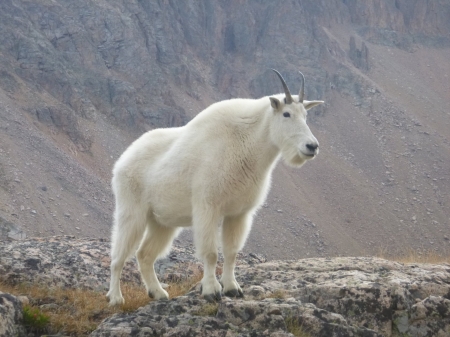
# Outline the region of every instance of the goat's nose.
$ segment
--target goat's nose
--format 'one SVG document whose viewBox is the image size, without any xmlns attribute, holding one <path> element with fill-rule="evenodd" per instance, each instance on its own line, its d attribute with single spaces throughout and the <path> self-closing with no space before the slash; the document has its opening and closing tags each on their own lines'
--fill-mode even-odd
<svg viewBox="0 0 450 337">
<path fill-rule="evenodd" d="M 306 144 L 306 148 L 311 152 L 314 153 L 319 146 L 319 144 L 317 143 L 309 143 L 311 144 Z"/>
</svg>

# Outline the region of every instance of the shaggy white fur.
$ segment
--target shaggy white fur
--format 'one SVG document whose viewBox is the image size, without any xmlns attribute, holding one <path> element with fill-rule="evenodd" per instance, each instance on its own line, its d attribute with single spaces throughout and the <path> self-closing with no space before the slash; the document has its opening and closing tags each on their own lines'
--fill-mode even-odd
<svg viewBox="0 0 450 337">
<path fill-rule="evenodd" d="M 202 293 L 207 300 L 219 300 L 223 289 L 224 295 L 236 297 L 242 296 L 242 291 L 234 276 L 236 254 L 243 246 L 250 230 L 254 213 L 264 201 L 270 188 L 271 173 L 281 154 L 287 164 L 298 167 L 318 154 L 318 143 L 306 123 L 307 110 L 324 101 L 299 101 L 299 96 L 292 96 L 293 102 L 286 105 L 284 93 L 275 96 L 256 99 L 234 99 L 215 103 L 200 113 L 183 127 L 152 130 L 141 136 L 125 151 L 116 163 L 113 172 L 112 186 L 116 203 L 112 236 L 111 259 L 111 284 L 107 295 L 111 306 L 124 303 L 120 288 L 120 276 L 125 262 L 135 251 L 141 274 L 149 295 L 157 299 L 168 299 L 168 294 L 160 285 L 153 266 L 156 259 L 167 254 L 181 227 L 193 226 L 195 244 L 198 257 L 204 261 L 204 276 L 202 280 Z M 219 237 L 221 237 L 224 257 L 223 275 L 220 284 L 215 276 Z"/>
</svg>

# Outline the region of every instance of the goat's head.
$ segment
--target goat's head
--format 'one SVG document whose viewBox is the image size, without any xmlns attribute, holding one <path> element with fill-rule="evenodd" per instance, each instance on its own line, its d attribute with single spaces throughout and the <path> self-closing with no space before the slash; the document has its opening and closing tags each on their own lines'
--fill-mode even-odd
<svg viewBox="0 0 450 337">
<path fill-rule="evenodd" d="M 281 74 L 277 70 L 272 69 L 277 75 L 281 81 L 284 89 L 284 97 L 281 95 L 270 97 L 270 101 L 273 112 L 270 130 L 271 138 L 275 145 L 279 148 L 286 163 L 292 166 L 300 166 L 308 160 L 313 159 L 319 152 L 319 143 L 310 130 L 306 122 L 307 114 L 307 110 L 319 104 L 323 103 L 323 101 L 310 101 L 304 100 L 304 75 L 300 72 L 302 80 L 300 91 L 298 96 L 296 95 L 292 96 Z"/>
</svg>

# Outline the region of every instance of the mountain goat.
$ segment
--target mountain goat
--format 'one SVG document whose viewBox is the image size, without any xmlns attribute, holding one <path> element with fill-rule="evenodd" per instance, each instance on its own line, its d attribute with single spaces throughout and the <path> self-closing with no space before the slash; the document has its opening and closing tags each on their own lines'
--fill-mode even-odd
<svg viewBox="0 0 450 337">
<path fill-rule="evenodd" d="M 120 276 L 125 262 L 135 251 L 140 272 L 149 296 L 159 300 L 168 298 L 168 294 L 159 283 L 153 266 L 157 258 L 169 253 L 173 241 L 182 227 L 193 226 L 194 238 L 197 255 L 204 262 L 204 275 L 201 282 L 203 297 L 209 301 L 220 300 L 222 291 L 225 296 L 242 297 L 243 293 L 235 278 L 234 271 L 237 253 L 243 246 L 250 230 L 253 216 L 266 197 L 270 188 L 271 173 L 281 156 L 288 165 L 299 167 L 319 153 L 319 144 L 306 123 L 307 110 L 324 101 L 304 101 L 304 77 L 300 72 L 302 81 L 299 95 L 291 95 L 282 75 L 274 69 L 283 86 L 285 93 L 258 99 L 232 99 L 212 104 L 184 126 L 150 131 L 141 136 L 123 153 L 114 166 L 112 184 L 116 204 L 112 234 L 110 287 L 107 297 L 111 306 L 124 303 L 120 287 Z M 219 227 L 221 231 L 222 249 L 224 257 L 223 272 L 220 284 L 216 278 L 215 272 L 218 255 Z"/>
</svg>

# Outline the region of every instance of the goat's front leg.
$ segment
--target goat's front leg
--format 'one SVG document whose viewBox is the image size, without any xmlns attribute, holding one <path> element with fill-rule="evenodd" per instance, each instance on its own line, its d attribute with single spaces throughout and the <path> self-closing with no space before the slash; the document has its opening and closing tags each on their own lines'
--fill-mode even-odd
<svg viewBox="0 0 450 337">
<path fill-rule="evenodd" d="M 222 288 L 216 277 L 216 267 L 218 256 L 217 238 L 218 236 L 218 226 L 221 218 L 209 210 L 202 209 L 194 213 L 193 225 L 194 235 L 194 240 L 198 257 L 204 262 L 204 274 L 201 282 L 202 288 L 202 294 L 208 302 L 212 302 L 221 300 L 221 292 Z"/>
<path fill-rule="evenodd" d="M 234 272 L 237 254 L 243 247 L 251 227 L 252 215 L 248 214 L 242 214 L 242 215 L 230 217 L 225 217 L 222 228 L 222 247 L 224 258 L 223 272 L 222 275 L 221 282 L 223 286 L 224 295 L 230 297 L 243 297 L 243 292 L 236 280 Z"/>
</svg>

